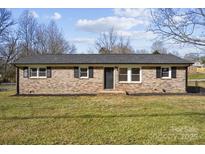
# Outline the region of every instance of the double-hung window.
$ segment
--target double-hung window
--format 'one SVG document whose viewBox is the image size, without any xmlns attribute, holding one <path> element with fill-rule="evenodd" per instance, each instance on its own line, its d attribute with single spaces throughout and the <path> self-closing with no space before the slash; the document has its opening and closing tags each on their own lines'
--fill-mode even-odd
<svg viewBox="0 0 205 154">
<path fill-rule="evenodd" d="M 131 71 L 131 81 L 137 82 L 135 81 L 140 81 L 140 68 L 132 68 Z"/>
<path fill-rule="evenodd" d="M 47 72 L 46 68 L 30 68 L 30 78 L 46 78 L 47 74 Z"/>
<path fill-rule="evenodd" d="M 161 77 L 164 78 L 171 78 L 171 71 L 169 67 L 162 67 L 161 70 Z"/>
<path fill-rule="evenodd" d="M 39 77 L 46 77 L 46 68 L 39 68 Z"/>
<path fill-rule="evenodd" d="M 79 69 L 79 74 L 80 78 L 88 78 L 88 68 L 82 68 L 84 67 L 80 68 Z"/>
<path fill-rule="evenodd" d="M 119 82 L 132 83 L 137 83 L 141 82 L 141 69 L 139 68 L 119 68 Z"/>
<path fill-rule="evenodd" d="M 37 78 L 38 76 L 37 68 L 30 68 L 30 77 L 33 78 Z"/>
<path fill-rule="evenodd" d="M 128 74 L 127 76 L 128 71 L 127 70 L 129 69 L 125 68 L 120 68 L 119 71 L 119 81 L 127 81 L 128 79 Z"/>
</svg>

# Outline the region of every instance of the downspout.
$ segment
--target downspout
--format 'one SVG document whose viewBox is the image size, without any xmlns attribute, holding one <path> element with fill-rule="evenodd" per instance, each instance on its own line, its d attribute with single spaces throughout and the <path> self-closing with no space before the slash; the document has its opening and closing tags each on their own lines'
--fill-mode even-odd
<svg viewBox="0 0 205 154">
<path fill-rule="evenodd" d="M 185 82 L 187 82 L 185 84 L 186 92 L 188 92 L 188 65 L 186 68 L 186 78 L 185 76 L 186 80 Z"/>
<path fill-rule="evenodd" d="M 19 67 L 17 67 L 14 63 L 14 65 L 16 68 L 16 95 L 19 95 Z"/>
</svg>

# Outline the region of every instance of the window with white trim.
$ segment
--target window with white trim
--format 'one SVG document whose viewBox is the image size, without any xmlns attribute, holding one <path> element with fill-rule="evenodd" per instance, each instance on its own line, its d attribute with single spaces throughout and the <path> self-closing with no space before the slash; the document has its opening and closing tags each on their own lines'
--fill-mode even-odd
<svg viewBox="0 0 205 154">
<path fill-rule="evenodd" d="M 37 77 L 38 76 L 37 69 L 38 68 L 30 68 L 30 77 Z"/>
<path fill-rule="evenodd" d="M 127 72 L 128 74 L 127 70 L 129 69 L 125 68 L 120 68 L 119 71 L 119 81 L 127 81 L 128 80 L 127 75 L 128 77 Z"/>
<path fill-rule="evenodd" d="M 80 68 L 79 69 L 79 74 L 80 78 L 88 78 L 88 68 L 82 68 L 84 67 Z"/>
<path fill-rule="evenodd" d="M 171 69 L 168 67 L 162 67 L 161 70 L 161 77 L 164 78 L 171 78 Z"/>
<path fill-rule="evenodd" d="M 46 77 L 46 68 L 39 68 L 39 77 Z"/>
<path fill-rule="evenodd" d="M 135 83 L 141 82 L 141 69 L 139 68 L 119 68 L 119 82 Z"/>
<path fill-rule="evenodd" d="M 47 69 L 45 68 L 30 68 L 30 78 L 43 78 L 47 77 Z"/>
<path fill-rule="evenodd" d="M 140 68 L 132 68 L 131 71 L 131 81 L 140 81 Z"/>
</svg>

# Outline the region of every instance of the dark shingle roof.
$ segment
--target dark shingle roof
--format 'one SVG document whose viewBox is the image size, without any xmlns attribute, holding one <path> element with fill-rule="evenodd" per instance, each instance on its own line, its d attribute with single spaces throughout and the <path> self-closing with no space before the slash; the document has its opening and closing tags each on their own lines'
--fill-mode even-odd
<svg viewBox="0 0 205 154">
<path fill-rule="evenodd" d="M 14 62 L 14 64 L 191 64 L 191 62 L 175 56 L 171 54 L 111 54 L 107 55 L 99 54 L 71 54 L 55 55 L 50 54 L 46 55 L 38 55 L 21 58 Z"/>
</svg>

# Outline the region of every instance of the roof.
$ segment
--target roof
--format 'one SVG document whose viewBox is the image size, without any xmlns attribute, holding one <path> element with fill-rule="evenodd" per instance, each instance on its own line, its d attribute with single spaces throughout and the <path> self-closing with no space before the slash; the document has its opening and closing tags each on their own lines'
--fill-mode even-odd
<svg viewBox="0 0 205 154">
<path fill-rule="evenodd" d="M 63 54 L 59 55 L 48 54 L 44 55 L 36 55 L 20 58 L 13 63 L 17 65 L 20 64 L 22 65 L 25 64 L 192 64 L 192 62 L 186 60 L 178 57 L 171 54 Z"/>
</svg>

